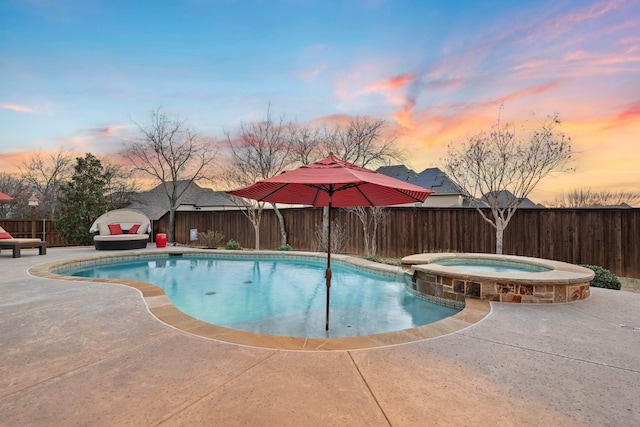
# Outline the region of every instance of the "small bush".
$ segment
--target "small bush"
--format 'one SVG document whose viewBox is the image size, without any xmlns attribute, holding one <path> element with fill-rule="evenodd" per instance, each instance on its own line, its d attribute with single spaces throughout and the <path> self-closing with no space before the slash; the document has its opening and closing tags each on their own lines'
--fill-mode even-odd
<svg viewBox="0 0 640 427">
<path fill-rule="evenodd" d="M 283 245 L 278 246 L 280 247 L 275 248 L 275 250 L 282 251 L 292 251 L 293 249 L 289 244 L 285 244 Z"/>
<path fill-rule="evenodd" d="M 225 236 L 221 233 L 217 231 L 208 230 L 207 232 L 198 232 L 198 240 L 202 242 L 206 248 L 213 249 L 221 245 Z"/>
<path fill-rule="evenodd" d="M 617 276 L 610 272 L 610 271 L 599 266 L 591 265 L 582 265 L 583 267 L 588 268 L 594 271 L 595 275 L 591 281 L 590 286 L 608 289 L 621 290 L 621 283 Z"/>
<path fill-rule="evenodd" d="M 380 261 L 377 256 L 373 255 L 367 255 L 363 258 L 369 261 L 376 262 L 380 262 Z"/>
<path fill-rule="evenodd" d="M 225 248 L 228 250 L 241 250 L 243 249 L 241 245 L 237 242 L 234 240 L 232 239 L 228 241 Z"/>
</svg>

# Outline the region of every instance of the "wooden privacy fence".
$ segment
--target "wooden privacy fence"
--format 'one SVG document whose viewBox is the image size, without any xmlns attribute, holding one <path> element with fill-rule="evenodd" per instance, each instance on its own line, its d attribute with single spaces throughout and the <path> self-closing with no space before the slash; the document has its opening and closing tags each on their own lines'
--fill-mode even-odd
<svg viewBox="0 0 640 427">
<path fill-rule="evenodd" d="M 63 240 L 60 236 L 52 220 L 44 220 L 40 219 L 34 220 L 18 220 L 0 219 L 0 226 L 10 233 L 15 238 L 38 238 L 47 241 L 47 247 L 66 246 Z"/>
<path fill-rule="evenodd" d="M 640 209 L 519 209 L 504 233 L 504 253 L 509 254 L 545 258 L 579 264 L 593 264 L 609 269 L 619 276 L 640 278 Z M 495 231 L 476 210 L 467 208 L 387 208 L 389 218 L 378 230 L 378 256 L 395 258 L 417 253 L 441 251 L 468 252 L 495 252 Z M 176 222 L 176 241 L 189 245 L 190 229 L 219 231 L 225 235 L 224 241 L 234 239 L 246 248 L 254 248 L 254 227 L 240 211 L 217 211 L 213 212 L 178 212 Z M 322 208 L 282 209 L 288 233 L 288 242 L 295 250 L 317 250 L 315 235 L 322 222 Z M 361 222 L 355 215 L 336 209 L 333 217 L 348 238 L 344 252 L 350 254 L 364 254 Z M 261 249 L 274 249 L 280 245 L 280 233 L 276 216 L 271 210 L 264 210 L 260 235 Z M 167 231 L 168 214 L 154 225 L 157 232 Z"/>
<path fill-rule="evenodd" d="M 640 278 L 640 209 L 518 209 L 506 230 L 504 237 L 504 253 L 509 254 L 545 258 L 579 264 L 599 265 L 622 277 Z M 397 258 L 417 253 L 441 251 L 468 252 L 495 252 L 495 231 L 473 208 L 387 208 L 388 218 L 378 229 L 378 256 Z M 254 248 L 254 228 L 240 211 L 189 212 L 177 212 L 176 239 L 179 243 L 190 244 L 190 230 L 206 231 L 215 230 L 225 234 L 225 240 L 234 239 L 246 248 Z M 288 242 L 295 250 L 318 250 L 315 236 L 321 226 L 322 208 L 282 209 L 288 233 Z M 48 246 L 65 246 L 51 220 L 0 220 L 0 225 L 16 237 L 45 237 Z M 355 215 L 336 209 L 333 218 L 347 238 L 344 254 L 364 254 L 362 224 Z M 259 241 L 262 249 L 274 249 L 280 245 L 280 232 L 276 216 L 271 210 L 264 210 Z M 168 214 L 153 223 L 154 232 L 166 232 L 168 228 Z"/>
</svg>

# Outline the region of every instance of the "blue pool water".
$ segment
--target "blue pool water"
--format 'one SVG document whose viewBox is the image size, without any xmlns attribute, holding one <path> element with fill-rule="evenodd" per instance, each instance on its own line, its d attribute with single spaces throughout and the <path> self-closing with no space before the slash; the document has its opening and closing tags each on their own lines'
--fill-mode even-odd
<svg viewBox="0 0 640 427">
<path fill-rule="evenodd" d="M 550 271 L 552 269 L 541 266 L 501 260 L 482 259 L 462 258 L 457 258 L 455 259 L 446 259 L 434 261 L 433 263 L 439 265 L 463 269 L 472 271 L 491 272 L 521 273 L 525 272 L 530 273 Z"/>
<path fill-rule="evenodd" d="M 264 334 L 310 338 L 355 336 L 394 331 L 428 324 L 457 313 L 459 310 L 424 301 L 408 293 L 401 282 L 392 277 L 360 271 L 346 265 L 336 263 L 332 264 L 332 276 L 329 332 L 325 332 L 326 287 L 324 276 L 326 261 L 307 259 L 301 260 L 274 258 L 249 259 L 185 256 L 120 262 L 116 264 L 97 264 L 63 273 L 83 277 L 136 280 L 154 284 L 162 288 L 175 306 L 188 315 L 209 323 L 230 328 Z"/>
</svg>

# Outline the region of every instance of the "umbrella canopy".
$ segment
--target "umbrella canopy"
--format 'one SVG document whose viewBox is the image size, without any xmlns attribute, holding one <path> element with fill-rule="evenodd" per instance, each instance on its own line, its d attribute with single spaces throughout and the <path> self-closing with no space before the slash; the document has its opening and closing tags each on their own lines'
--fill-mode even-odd
<svg viewBox="0 0 640 427">
<path fill-rule="evenodd" d="M 10 202 L 14 200 L 12 197 L 2 192 L 0 192 L 0 202 Z"/>
<path fill-rule="evenodd" d="M 434 191 L 401 181 L 342 160 L 332 154 L 324 159 L 255 183 L 248 186 L 226 192 L 241 197 L 266 202 L 307 205 L 329 207 L 329 224 L 326 278 L 327 297 L 325 330 L 329 330 L 329 311 L 331 270 L 330 266 L 331 254 L 331 207 L 384 206 L 422 202 Z"/>
<path fill-rule="evenodd" d="M 368 206 L 384 206 L 419 202 L 423 202 L 434 191 L 410 184 L 342 160 L 332 154 L 323 160 L 298 168 L 235 190 L 228 191 L 228 193 L 241 197 L 267 202 L 321 206 L 345 207 Z"/>
</svg>

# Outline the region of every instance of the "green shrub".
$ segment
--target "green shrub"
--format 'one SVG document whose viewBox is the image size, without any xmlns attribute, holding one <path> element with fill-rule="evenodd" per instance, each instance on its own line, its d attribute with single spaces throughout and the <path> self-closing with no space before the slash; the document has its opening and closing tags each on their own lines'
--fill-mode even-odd
<svg viewBox="0 0 640 427">
<path fill-rule="evenodd" d="M 610 271 L 599 266 L 591 265 L 581 265 L 584 267 L 593 270 L 595 274 L 594 278 L 590 281 L 590 286 L 609 289 L 620 290 L 621 288 L 621 283 L 617 276 L 610 272 Z"/>
<path fill-rule="evenodd" d="M 380 262 L 380 260 L 374 255 L 367 255 L 363 258 L 369 261 L 376 262 Z"/>
<path fill-rule="evenodd" d="M 228 250 L 241 250 L 243 249 L 241 245 L 237 242 L 234 240 L 232 239 L 228 241 L 225 248 Z"/>
<path fill-rule="evenodd" d="M 198 232 L 198 240 L 202 242 L 206 248 L 213 249 L 221 245 L 225 236 L 221 232 L 208 230 L 207 232 Z"/>
<path fill-rule="evenodd" d="M 275 250 L 282 251 L 291 251 L 294 249 L 288 244 L 283 244 L 276 248 L 275 249 Z"/>
</svg>

